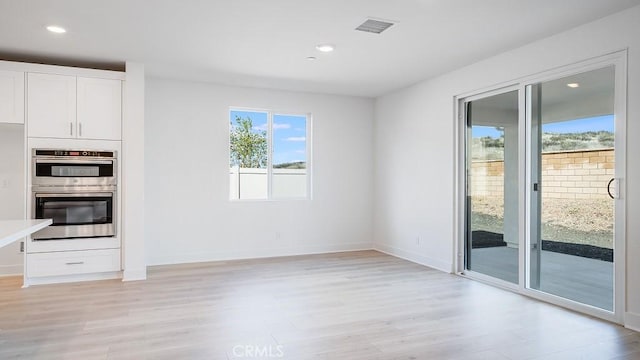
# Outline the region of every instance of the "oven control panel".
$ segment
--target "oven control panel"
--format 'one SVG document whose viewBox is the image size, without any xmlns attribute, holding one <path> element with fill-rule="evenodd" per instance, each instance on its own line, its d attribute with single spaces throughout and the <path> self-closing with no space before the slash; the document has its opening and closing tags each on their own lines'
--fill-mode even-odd
<svg viewBox="0 0 640 360">
<path fill-rule="evenodd" d="M 115 157 L 114 152 L 110 151 L 104 151 L 82 150 L 53 150 L 34 149 L 34 156 L 47 156 L 70 157 L 102 157 L 111 158 Z"/>
</svg>

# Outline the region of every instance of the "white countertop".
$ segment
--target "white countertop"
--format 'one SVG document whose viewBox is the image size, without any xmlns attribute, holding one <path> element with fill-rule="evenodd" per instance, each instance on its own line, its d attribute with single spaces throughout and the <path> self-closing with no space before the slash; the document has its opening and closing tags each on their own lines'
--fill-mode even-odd
<svg viewBox="0 0 640 360">
<path fill-rule="evenodd" d="M 52 224 L 52 219 L 28 219 L 24 220 L 0 220 L 0 248 L 24 237 L 40 230 Z"/>
</svg>

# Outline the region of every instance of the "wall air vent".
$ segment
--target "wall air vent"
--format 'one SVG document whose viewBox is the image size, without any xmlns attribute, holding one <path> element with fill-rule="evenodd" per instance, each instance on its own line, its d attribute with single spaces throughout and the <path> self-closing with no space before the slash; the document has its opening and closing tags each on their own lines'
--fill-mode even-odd
<svg viewBox="0 0 640 360">
<path fill-rule="evenodd" d="M 367 19 L 365 22 L 358 26 L 355 30 L 373 33 L 379 34 L 391 27 L 395 23 L 390 22 L 372 19 Z"/>
</svg>

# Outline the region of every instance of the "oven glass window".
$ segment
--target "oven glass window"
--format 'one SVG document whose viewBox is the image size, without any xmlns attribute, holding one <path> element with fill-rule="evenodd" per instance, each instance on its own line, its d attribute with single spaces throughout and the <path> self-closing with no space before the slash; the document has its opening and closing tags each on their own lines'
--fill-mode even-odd
<svg viewBox="0 0 640 360">
<path fill-rule="evenodd" d="M 38 197 L 36 203 L 36 218 L 40 218 L 44 219 L 49 218 L 53 219 L 53 226 L 72 225 L 80 225 L 107 224 L 112 223 L 112 197 Z"/>
</svg>

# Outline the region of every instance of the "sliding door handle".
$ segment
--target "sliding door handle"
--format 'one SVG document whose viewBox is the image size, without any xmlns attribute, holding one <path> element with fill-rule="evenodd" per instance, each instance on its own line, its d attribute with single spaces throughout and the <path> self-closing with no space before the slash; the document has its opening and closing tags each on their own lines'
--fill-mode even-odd
<svg viewBox="0 0 640 360">
<path fill-rule="evenodd" d="M 618 188 L 619 183 L 615 178 L 611 178 L 607 185 L 607 192 L 608 194 L 611 199 L 615 199 L 617 198 L 619 193 Z M 614 183 L 615 181 L 615 196 L 611 191 L 611 184 Z"/>
</svg>

